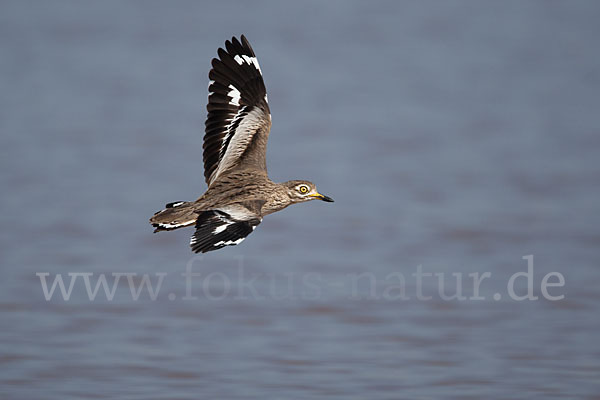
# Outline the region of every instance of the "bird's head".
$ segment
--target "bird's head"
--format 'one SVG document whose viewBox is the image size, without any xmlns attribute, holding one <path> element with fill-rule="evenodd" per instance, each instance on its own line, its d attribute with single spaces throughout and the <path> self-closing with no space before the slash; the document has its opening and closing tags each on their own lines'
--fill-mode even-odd
<svg viewBox="0 0 600 400">
<path fill-rule="evenodd" d="M 318 199 L 327 202 L 333 202 L 334 200 L 327 196 L 321 194 L 317 191 L 316 187 L 312 182 L 300 180 L 293 180 L 282 183 L 287 189 L 288 194 L 290 198 L 293 202 L 303 202 Z"/>
</svg>

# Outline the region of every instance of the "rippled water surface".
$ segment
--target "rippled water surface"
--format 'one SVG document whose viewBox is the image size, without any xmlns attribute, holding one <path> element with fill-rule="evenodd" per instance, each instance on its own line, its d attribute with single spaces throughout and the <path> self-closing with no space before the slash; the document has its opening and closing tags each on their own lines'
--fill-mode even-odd
<svg viewBox="0 0 600 400">
<path fill-rule="evenodd" d="M 600 117 L 599 5 L 595 2 L 509 1 L 315 2 L 2 2 L 0 6 L 0 184 L 1 188 L 0 399 L 212 399 L 418 399 L 597 398 L 600 388 L 600 227 Z M 226 39 L 245 32 L 259 55 L 274 119 L 267 162 L 273 180 L 310 179 L 337 202 L 300 204 L 268 217 L 242 245 L 195 257 L 188 249 L 190 229 L 153 235 L 147 219 L 166 202 L 195 199 L 203 192 L 201 150 L 210 60 Z M 525 271 L 532 262 L 531 300 L 515 301 L 508 288 L 512 275 Z M 69 300 L 62 300 L 59 286 L 46 301 L 42 281 L 50 288 L 58 273 L 72 289 Z M 111 301 L 100 287 L 93 301 L 86 292 L 85 279 L 93 290 L 101 273 L 115 292 Z M 514 295 L 527 295 L 527 277 L 516 277 Z M 147 273 L 157 298 L 144 289 L 135 296 Z M 457 278 L 465 300 L 444 298 L 457 293 Z M 472 282 L 486 273 L 477 292 Z M 559 285 L 542 290 L 542 280 L 546 281 Z"/>
</svg>

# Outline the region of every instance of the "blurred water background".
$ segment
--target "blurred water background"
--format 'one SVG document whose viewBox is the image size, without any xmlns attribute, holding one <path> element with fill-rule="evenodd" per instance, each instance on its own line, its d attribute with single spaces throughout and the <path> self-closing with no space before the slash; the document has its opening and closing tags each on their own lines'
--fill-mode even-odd
<svg viewBox="0 0 600 400">
<path fill-rule="evenodd" d="M 0 5 L 0 206 L 0 264 L 0 399 L 212 399 L 416 399 L 596 398 L 600 392 L 600 248 L 600 51 L 600 4 L 593 1 L 329 1 L 325 2 L 3 1 Z M 267 160 L 272 180 L 309 179 L 337 202 L 302 204 L 268 217 L 242 245 L 195 257 L 187 248 L 191 229 L 154 235 L 146 220 L 167 202 L 196 199 L 204 190 L 201 150 L 210 60 L 226 39 L 245 33 L 258 53 L 274 119 Z M 139 284 L 144 273 L 155 283 L 164 276 L 156 301 L 145 291 L 134 301 L 125 277 L 119 283 L 112 302 L 101 292 L 90 302 L 80 275 L 67 302 L 56 293 L 47 302 L 38 273 L 47 273 L 48 285 L 61 273 L 68 288 L 68 273 L 88 273 L 93 285 L 100 274 L 137 273 L 132 282 Z M 514 273 L 527 271 L 527 255 L 534 255 L 533 293 L 539 300 L 514 301 L 508 296 L 507 283 Z M 425 272 L 441 274 L 447 293 L 456 292 L 455 273 L 461 274 L 465 300 L 443 300 L 436 277 L 425 278 L 422 291 L 432 299 L 418 300 L 416 277 L 419 266 Z M 546 273 L 561 272 L 566 283 L 549 291 L 565 299 L 546 301 L 539 286 Z M 482 283 L 477 301 L 469 273 L 492 274 Z M 199 275 L 190 280 L 193 299 L 186 297 L 186 267 Z M 517 294 L 526 293 L 525 279 L 518 278 Z"/>
</svg>

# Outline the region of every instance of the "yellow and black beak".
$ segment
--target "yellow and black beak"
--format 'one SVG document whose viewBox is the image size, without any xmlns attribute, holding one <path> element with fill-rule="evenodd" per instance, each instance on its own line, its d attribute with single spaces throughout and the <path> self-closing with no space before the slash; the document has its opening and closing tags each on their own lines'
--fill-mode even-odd
<svg viewBox="0 0 600 400">
<path fill-rule="evenodd" d="M 323 195 L 319 193 L 315 193 L 317 194 L 311 194 L 310 196 L 326 202 L 333 202 L 335 201 L 331 198 L 327 196 Z"/>
</svg>

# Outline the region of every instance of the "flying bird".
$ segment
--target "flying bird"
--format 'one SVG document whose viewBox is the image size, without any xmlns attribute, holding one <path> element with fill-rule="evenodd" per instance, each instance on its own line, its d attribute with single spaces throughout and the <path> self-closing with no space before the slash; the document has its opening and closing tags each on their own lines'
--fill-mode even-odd
<svg viewBox="0 0 600 400">
<path fill-rule="evenodd" d="M 154 214 L 149 220 L 156 232 L 173 230 L 194 225 L 196 230 L 190 240 L 192 252 L 206 252 L 241 243 L 261 222 L 264 216 L 281 210 L 290 205 L 318 199 L 327 202 L 334 202 L 330 197 L 320 194 L 313 183 L 305 180 L 293 180 L 281 183 L 273 183 L 268 177 L 266 165 L 266 148 L 271 126 L 271 118 L 266 91 L 260 67 L 255 54 L 247 39 L 243 34 L 239 40 L 235 37 L 225 43 L 225 49 L 218 48 L 218 58 L 213 59 L 209 77 L 210 81 L 203 147 L 204 175 L 208 188 L 206 192 L 194 202 L 180 201 L 166 204 L 165 209 Z"/>
</svg>

